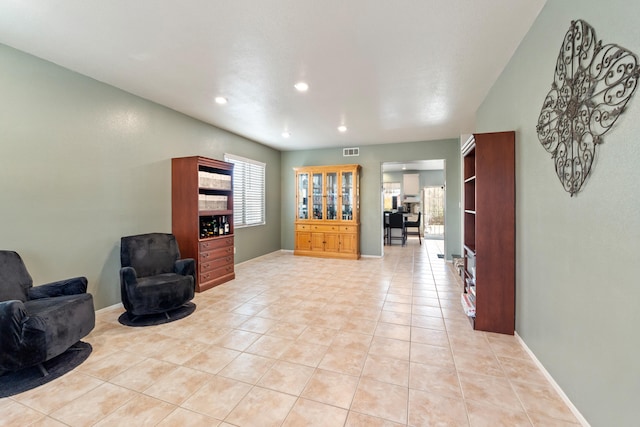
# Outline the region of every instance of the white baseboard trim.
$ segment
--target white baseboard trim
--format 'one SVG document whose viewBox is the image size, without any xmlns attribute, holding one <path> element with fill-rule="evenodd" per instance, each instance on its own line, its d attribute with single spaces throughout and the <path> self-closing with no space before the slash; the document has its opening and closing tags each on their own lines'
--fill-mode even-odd
<svg viewBox="0 0 640 427">
<path fill-rule="evenodd" d="M 117 303 L 110 306 L 104 307 L 100 309 L 96 310 L 96 313 L 101 313 L 99 312 L 110 310 L 116 308 L 124 308 L 123 304 L 120 302 L 121 303 Z"/>
<path fill-rule="evenodd" d="M 293 253 L 293 251 L 291 250 L 287 250 L 281 249 L 256 257 L 252 258 L 248 260 L 235 264 L 235 266 L 239 266 L 247 263 L 252 262 L 271 255 L 278 253 L 289 252 Z"/>
<path fill-rule="evenodd" d="M 521 337 L 519 336 L 517 332 L 514 332 L 515 337 L 537 366 L 542 372 L 545 377 L 550 383 L 566 404 L 583 427 L 591 427 L 589 423 L 571 401 L 544 366 L 537 358 Z"/>
</svg>

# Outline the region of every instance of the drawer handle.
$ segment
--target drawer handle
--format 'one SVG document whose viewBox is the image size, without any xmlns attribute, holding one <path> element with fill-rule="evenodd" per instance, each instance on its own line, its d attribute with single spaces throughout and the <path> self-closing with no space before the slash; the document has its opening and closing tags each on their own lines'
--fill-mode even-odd
<svg viewBox="0 0 640 427">
<path fill-rule="evenodd" d="M 226 260 L 226 262 L 230 262 L 231 261 L 231 257 L 227 257 Z"/>
<path fill-rule="evenodd" d="M 203 258 L 207 258 L 209 257 L 209 253 L 202 253 L 201 256 Z"/>
</svg>

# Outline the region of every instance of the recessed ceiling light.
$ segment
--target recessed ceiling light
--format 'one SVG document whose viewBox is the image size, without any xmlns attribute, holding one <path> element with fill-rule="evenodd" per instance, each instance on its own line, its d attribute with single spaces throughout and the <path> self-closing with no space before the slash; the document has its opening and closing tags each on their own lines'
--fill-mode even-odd
<svg viewBox="0 0 640 427">
<path fill-rule="evenodd" d="M 219 96 L 217 97 L 215 97 L 215 102 L 218 104 L 223 105 L 227 103 L 227 99 L 225 97 Z"/>
<path fill-rule="evenodd" d="M 285 130 L 282 134 L 282 137 L 287 138 L 289 138 L 291 136 L 290 132 L 286 131 Z"/>
<path fill-rule="evenodd" d="M 343 133 L 347 131 L 347 127 L 345 125 L 341 125 L 337 127 L 338 131 Z"/>
<path fill-rule="evenodd" d="M 297 90 L 301 92 L 305 92 L 309 89 L 309 85 L 305 82 L 299 82 L 294 85 L 294 86 Z"/>
</svg>

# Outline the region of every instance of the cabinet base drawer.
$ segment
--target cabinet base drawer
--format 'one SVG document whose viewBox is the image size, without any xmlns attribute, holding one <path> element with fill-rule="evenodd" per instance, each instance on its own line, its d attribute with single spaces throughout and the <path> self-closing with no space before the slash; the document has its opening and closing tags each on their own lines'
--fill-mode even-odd
<svg viewBox="0 0 640 427">
<path fill-rule="evenodd" d="M 233 235 L 228 235 L 223 237 L 217 237 L 205 240 L 201 240 L 199 243 L 199 249 L 201 252 L 210 251 L 216 249 L 230 246 L 233 247 L 234 241 Z"/>
<path fill-rule="evenodd" d="M 227 247 L 225 248 L 215 249 L 210 251 L 204 252 L 200 252 L 199 261 L 200 263 L 204 263 L 212 261 L 217 259 L 226 257 L 233 256 L 233 247 Z"/>
<path fill-rule="evenodd" d="M 210 271 L 202 272 L 199 275 L 199 283 L 204 283 L 209 282 L 221 277 L 229 275 L 234 273 L 234 268 L 233 264 L 231 264 L 209 270 Z"/>
<path fill-rule="evenodd" d="M 201 274 L 222 267 L 229 265 L 233 266 L 234 262 L 234 258 L 233 255 L 229 255 L 222 258 L 213 259 L 202 262 L 199 265 L 199 271 Z"/>
</svg>

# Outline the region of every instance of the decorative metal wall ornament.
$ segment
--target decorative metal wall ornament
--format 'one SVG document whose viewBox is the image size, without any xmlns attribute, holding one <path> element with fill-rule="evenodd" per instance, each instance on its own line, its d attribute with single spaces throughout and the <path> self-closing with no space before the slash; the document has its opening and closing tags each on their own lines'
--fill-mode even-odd
<svg viewBox="0 0 640 427">
<path fill-rule="evenodd" d="M 554 161 L 556 172 L 565 190 L 572 196 L 579 191 L 591 171 L 596 151 L 596 146 L 604 141 L 602 137 L 613 125 L 624 110 L 627 103 L 636 90 L 640 76 L 640 68 L 637 55 L 615 44 L 602 45 L 602 41 L 596 39 L 595 30 L 583 20 L 571 21 L 571 26 L 566 34 L 558 57 L 551 89 L 545 98 L 536 129 L 539 139 L 546 151 L 550 152 Z"/>
</svg>

